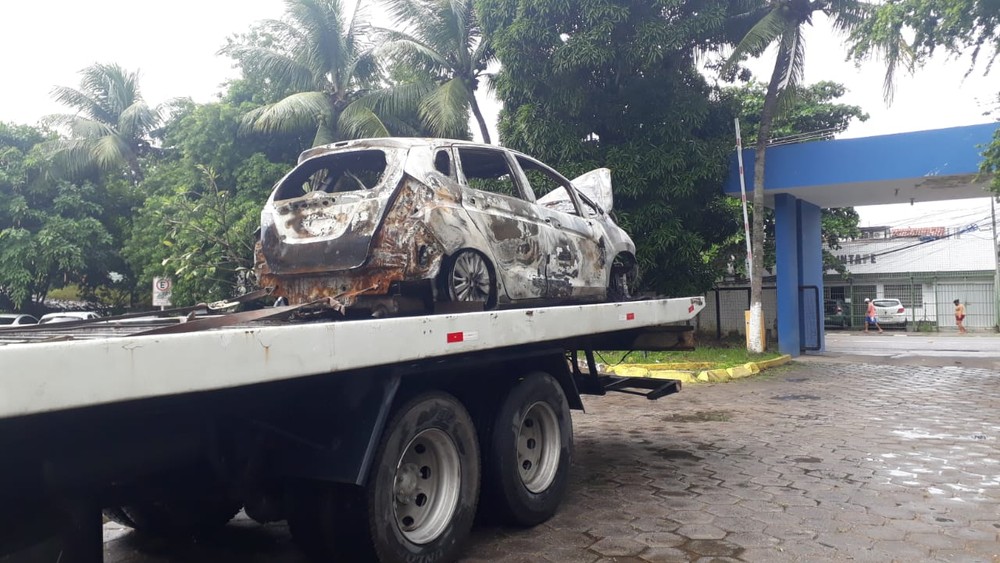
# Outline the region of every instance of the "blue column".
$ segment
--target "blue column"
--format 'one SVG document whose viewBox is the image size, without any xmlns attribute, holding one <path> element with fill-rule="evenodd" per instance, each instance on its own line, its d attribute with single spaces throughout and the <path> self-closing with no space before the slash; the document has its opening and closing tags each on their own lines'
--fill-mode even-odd
<svg viewBox="0 0 1000 563">
<path fill-rule="evenodd" d="M 823 300 L 823 268 L 821 222 L 821 208 L 813 204 L 799 200 L 799 215 L 800 285 L 805 286 L 815 286 L 818 292 L 816 296 L 818 300 L 817 308 L 813 309 L 811 290 L 804 292 L 804 298 L 810 302 L 803 307 L 809 310 L 803 311 L 803 321 L 808 323 L 812 326 L 807 330 L 814 331 L 818 325 L 818 340 L 820 351 L 825 351 L 825 332 L 822 324 L 824 315 Z"/>
<path fill-rule="evenodd" d="M 799 215 L 796 197 L 786 194 L 775 194 L 775 231 L 777 294 L 776 304 L 777 308 L 778 340 L 780 353 L 797 356 L 801 353 L 800 324 L 801 314 L 799 300 L 800 271 L 799 262 Z"/>
</svg>

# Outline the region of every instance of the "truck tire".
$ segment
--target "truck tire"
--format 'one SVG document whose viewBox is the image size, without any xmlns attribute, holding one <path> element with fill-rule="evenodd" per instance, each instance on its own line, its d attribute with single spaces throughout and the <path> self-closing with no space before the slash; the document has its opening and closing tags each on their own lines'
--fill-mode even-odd
<svg viewBox="0 0 1000 563">
<path fill-rule="evenodd" d="M 492 509 L 508 523 L 523 526 L 534 526 L 547 520 L 555 514 L 567 488 L 572 451 L 572 421 L 566 397 L 559 383 L 551 376 L 542 372 L 533 372 L 523 377 L 511 388 L 496 412 L 492 433 L 484 464 L 486 499 Z"/>
<path fill-rule="evenodd" d="M 427 563 L 455 561 L 468 537 L 476 513 L 480 482 L 480 457 L 476 431 L 470 415 L 456 398 L 443 392 L 430 392 L 415 397 L 397 410 L 387 425 L 377 451 L 373 468 L 365 494 L 365 510 L 373 555 L 381 562 L 416 562 Z"/>
</svg>

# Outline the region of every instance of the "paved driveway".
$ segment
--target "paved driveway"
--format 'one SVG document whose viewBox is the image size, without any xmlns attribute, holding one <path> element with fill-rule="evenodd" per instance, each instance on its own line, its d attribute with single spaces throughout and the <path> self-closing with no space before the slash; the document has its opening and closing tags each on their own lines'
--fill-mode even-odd
<svg viewBox="0 0 1000 563">
<path fill-rule="evenodd" d="M 997 561 L 1000 556 L 1000 372 L 976 368 L 870 364 L 812 359 L 773 370 L 762 376 L 729 383 L 686 387 L 681 394 L 654 402 L 630 396 L 611 396 L 586 400 L 587 413 L 575 414 L 576 454 L 568 500 L 554 519 L 533 529 L 478 528 L 465 556 L 467 561 L 655 562 L 660 561 Z M 283 525 L 261 526 L 242 518 L 217 538 L 199 543 L 164 543 L 106 526 L 106 560 L 111 562 L 236 561 L 302 562 Z"/>
</svg>

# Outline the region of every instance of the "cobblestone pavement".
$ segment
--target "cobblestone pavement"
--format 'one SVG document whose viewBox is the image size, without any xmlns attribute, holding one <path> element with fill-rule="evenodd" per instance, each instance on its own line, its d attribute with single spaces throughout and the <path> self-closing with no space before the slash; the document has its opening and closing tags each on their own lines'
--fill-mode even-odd
<svg viewBox="0 0 1000 563">
<path fill-rule="evenodd" d="M 833 363 L 812 360 L 779 368 L 754 378 L 722 384 L 685 387 L 681 394 L 654 402 L 623 395 L 586 399 L 587 413 L 575 413 L 576 451 L 568 499 L 554 519 L 533 529 L 478 527 L 466 553 L 466 561 L 538 562 L 783 561 L 1000 561 L 1000 372 L 982 369 Z M 184 545 L 160 543 L 107 527 L 106 560 L 111 562 L 210 561 L 304 561 L 291 544 L 284 525 L 259 526 L 244 518 L 209 543 Z"/>
</svg>

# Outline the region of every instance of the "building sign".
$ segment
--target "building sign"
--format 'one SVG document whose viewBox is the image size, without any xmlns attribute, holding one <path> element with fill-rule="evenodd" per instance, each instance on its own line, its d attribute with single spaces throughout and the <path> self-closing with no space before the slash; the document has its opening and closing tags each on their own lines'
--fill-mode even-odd
<svg viewBox="0 0 1000 563">
<path fill-rule="evenodd" d="M 842 263 L 851 265 L 868 264 L 875 264 L 876 262 L 877 254 L 873 253 L 867 254 L 841 255 L 836 256 Z"/>
<path fill-rule="evenodd" d="M 172 283 L 172 279 L 168 277 L 155 277 L 153 280 L 152 306 L 168 307 L 171 306 Z"/>
</svg>

